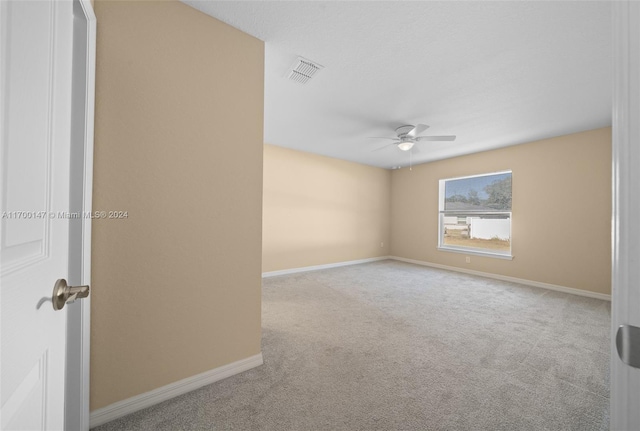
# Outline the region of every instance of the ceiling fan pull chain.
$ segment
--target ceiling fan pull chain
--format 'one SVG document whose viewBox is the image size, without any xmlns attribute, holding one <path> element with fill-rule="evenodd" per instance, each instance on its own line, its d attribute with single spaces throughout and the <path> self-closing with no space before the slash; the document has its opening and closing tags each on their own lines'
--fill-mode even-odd
<svg viewBox="0 0 640 431">
<path fill-rule="evenodd" d="M 412 171 L 412 150 L 409 151 L 410 155 L 410 171 Z"/>
</svg>

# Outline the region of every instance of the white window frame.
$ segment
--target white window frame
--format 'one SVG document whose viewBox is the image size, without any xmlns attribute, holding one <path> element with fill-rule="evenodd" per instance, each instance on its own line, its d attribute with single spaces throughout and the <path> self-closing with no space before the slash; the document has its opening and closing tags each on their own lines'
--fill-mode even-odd
<svg viewBox="0 0 640 431">
<path fill-rule="evenodd" d="M 476 255 L 508 260 L 513 260 L 512 230 L 513 220 L 512 214 L 513 208 L 509 211 L 484 211 L 480 212 L 466 211 L 462 211 L 448 212 L 448 214 L 480 214 L 507 214 L 510 220 L 509 227 L 509 234 L 510 248 L 508 253 L 503 253 L 480 248 L 460 246 L 444 245 L 444 217 L 447 213 L 445 210 L 445 185 L 447 181 L 459 180 L 463 179 L 474 178 L 504 174 L 509 174 L 513 177 L 513 172 L 510 170 L 482 174 L 448 178 L 439 180 L 438 236 L 438 245 L 437 249 L 441 251 L 457 253 L 469 255 Z"/>
</svg>

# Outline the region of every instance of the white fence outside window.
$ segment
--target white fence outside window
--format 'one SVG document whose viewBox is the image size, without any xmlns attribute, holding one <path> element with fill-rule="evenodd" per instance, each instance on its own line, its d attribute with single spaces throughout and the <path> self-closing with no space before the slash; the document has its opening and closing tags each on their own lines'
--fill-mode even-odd
<svg viewBox="0 0 640 431">
<path fill-rule="evenodd" d="M 487 219 L 471 217 L 468 217 L 468 223 L 471 227 L 470 232 L 470 237 L 480 239 L 491 239 L 510 240 L 511 220 L 509 219 Z"/>
</svg>

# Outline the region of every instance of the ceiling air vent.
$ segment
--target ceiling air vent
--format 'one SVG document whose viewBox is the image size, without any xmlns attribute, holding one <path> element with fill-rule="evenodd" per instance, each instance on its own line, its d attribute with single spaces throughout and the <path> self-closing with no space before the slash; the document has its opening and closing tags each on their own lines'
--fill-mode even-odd
<svg viewBox="0 0 640 431">
<path fill-rule="evenodd" d="M 298 57 L 296 61 L 289 72 L 288 77 L 291 80 L 297 82 L 301 84 L 306 84 L 317 72 L 323 68 L 323 66 L 301 57 Z"/>
</svg>

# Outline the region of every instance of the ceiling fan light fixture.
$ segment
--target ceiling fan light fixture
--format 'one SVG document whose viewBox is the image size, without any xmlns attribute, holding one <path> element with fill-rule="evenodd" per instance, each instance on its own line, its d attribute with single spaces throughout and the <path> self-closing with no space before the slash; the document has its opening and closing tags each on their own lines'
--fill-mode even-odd
<svg viewBox="0 0 640 431">
<path fill-rule="evenodd" d="M 414 142 L 410 141 L 403 141 L 398 144 L 398 148 L 403 151 L 408 151 L 414 146 Z"/>
</svg>

